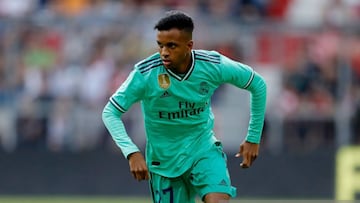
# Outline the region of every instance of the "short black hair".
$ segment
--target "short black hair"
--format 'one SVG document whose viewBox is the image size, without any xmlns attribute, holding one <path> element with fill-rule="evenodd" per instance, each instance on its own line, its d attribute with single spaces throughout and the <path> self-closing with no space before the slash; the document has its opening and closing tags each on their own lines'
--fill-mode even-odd
<svg viewBox="0 0 360 203">
<path fill-rule="evenodd" d="M 154 29 L 156 29 L 160 31 L 169 30 L 173 28 L 176 28 L 180 30 L 183 30 L 191 34 L 193 34 L 192 33 L 194 29 L 194 24 L 192 18 L 184 12 L 176 10 L 172 10 L 166 12 L 164 17 L 159 20 L 154 27 Z"/>
</svg>

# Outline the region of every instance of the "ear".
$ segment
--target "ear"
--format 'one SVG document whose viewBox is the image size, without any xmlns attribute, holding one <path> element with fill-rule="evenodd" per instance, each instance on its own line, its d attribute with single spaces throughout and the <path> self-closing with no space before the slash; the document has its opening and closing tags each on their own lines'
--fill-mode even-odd
<svg viewBox="0 0 360 203">
<path fill-rule="evenodd" d="M 187 44 L 187 47 L 190 49 L 188 50 L 192 50 L 193 46 L 193 40 L 190 40 Z"/>
</svg>

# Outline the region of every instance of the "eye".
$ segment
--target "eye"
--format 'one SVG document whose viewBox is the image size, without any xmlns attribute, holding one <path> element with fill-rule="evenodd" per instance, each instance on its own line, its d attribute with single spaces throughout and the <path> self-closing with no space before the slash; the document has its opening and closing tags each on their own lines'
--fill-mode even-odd
<svg viewBox="0 0 360 203">
<path fill-rule="evenodd" d="M 164 46 L 160 44 L 158 44 L 158 48 L 162 49 Z"/>
<path fill-rule="evenodd" d="M 168 46 L 168 48 L 172 49 L 176 48 L 176 44 L 173 43 L 169 43 Z"/>
<path fill-rule="evenodd" d="M 163 48 L 163 45 L 159 42 L 157 42 L 157 44 L 159 48 Z"/>
</svg>

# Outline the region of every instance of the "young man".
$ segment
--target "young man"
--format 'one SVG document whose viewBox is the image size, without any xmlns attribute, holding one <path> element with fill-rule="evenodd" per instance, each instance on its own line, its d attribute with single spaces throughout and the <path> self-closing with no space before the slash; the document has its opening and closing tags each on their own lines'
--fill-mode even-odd
<svg viewBox="0 0 360 203">
<path fill-rule="evenodd" d="M 179 11 L 169 11 L 155 26 L 157 33 L 157 41 L 159 52 L 137 63 L 128 78 L 112 96 L 103 111 L 103 120 L 112 137 L 129 162 L 130 170 L 136 180 L 149 180 L 153 201 L 157 203 L 194 203 L 196 195 L 200 196 L 205 203 L 229 202 L 230 197 L 236 197 L 236 189 L 232 187 L 226 163 L 226 156 L 222 149 L 222 145 L 216 138 L 213 131 L 214 118 L 210 104 L 211 97 L 217 87 L 224 83 L 232 84 L 251 93 L 251 116 L 246 140 L 242 143 L 236 156 L 243 157 L 241 168 L 249 168 L 258 155 L 260 139 L 263 126 L 266 98 L 266 85 L 261 76 L 248 66 L 232 60 L 214 51 L 193 50 L 192 34 L 194 27 L 192 18 Z M 130 139 L 120 118 L 134 103 L 141 101 L 144 117 L 147 142 L 146 149 L 146 161 L 139 149 Z"/>
</svg>

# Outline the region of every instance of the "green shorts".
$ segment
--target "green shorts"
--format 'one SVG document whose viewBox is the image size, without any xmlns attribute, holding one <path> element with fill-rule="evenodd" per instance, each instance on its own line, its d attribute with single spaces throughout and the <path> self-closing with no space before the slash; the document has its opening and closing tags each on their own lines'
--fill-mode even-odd
<svg viewBox="0 0 360 203">
<path fill-rule="evenodd" d="M 224 153 L 220 142 L 216 142 L 212 148 L 206 153 L 199 157 L 196 162 L 190 169 L 180 176 L 175 178 L 168 178 L 154 173 L 150 173 L 151 178 L 149 182 L 153 200 L 154 203 L 195 203 L 196 196 L 198 195 L 203 199 L 207 193 L 224 193 L 228 194 L 232 197 L 236 197 L 236 188 L 232 187 L 226 161 L 227 161 L 226 154 Z"/>
</svg>

